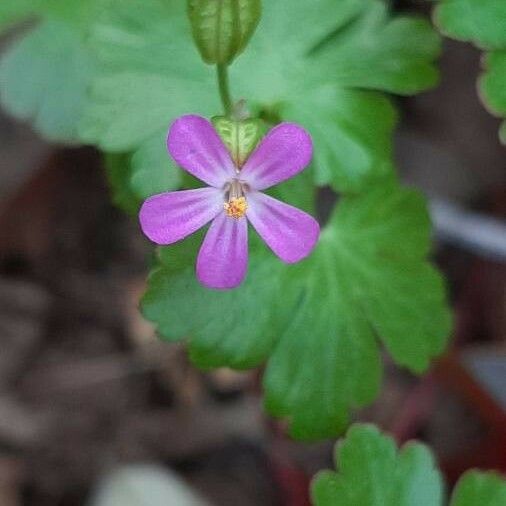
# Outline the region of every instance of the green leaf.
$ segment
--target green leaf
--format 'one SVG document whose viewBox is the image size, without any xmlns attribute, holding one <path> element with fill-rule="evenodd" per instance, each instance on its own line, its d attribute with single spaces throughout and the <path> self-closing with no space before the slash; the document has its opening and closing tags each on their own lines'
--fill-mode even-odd
<svg viewBox="0 0 506 506">
<path fill-rule="evenodd" d="M 168 155 L 165 141 L 166 135 L 166 131 L 161 131 L 156 134 L 139 149 L 133 156 L 131 162 L 132 166 L 130 183 L 133 191 L 139 198 L 144 199 L 152 195 L 181 188 L 183 172 L 172 161 Z M 154 166 L 160 169 L 156 171 L 151 170 Z"/>
<path fill-rule="evenodd" d="M 482 99 L 491 112 L 503 118 L 506 116 L 506 2 L 502 0 L 442 0 L 434 12 L 434 18 L 437 25 L 444 34 L 455 39 L 473 42 L 476 46 L 493 51 L 486 55 L 484 59 L 485 74 L 480 78 L 479 87 Z M 501 141 L 506 145 L 506 121 L 501 125 L 500 136 Z"/>
<path fill-rule="evenodd" d="M 130 154 L 107 154 L 104 158 L 104 163 L 109 184 L 111 189 L 113 203 L 128 214 L 135 215 L 139 209 L 140 202 L 137 196 L 132 190 L 130 182 L 131 175 Z"/>
<path fill-rule="evenodd" d="M 506 144 L 506 121 L 504 122 L 503 122 L 500 129 L 499 134 L 500 139 L 503 144 Z"/>
<path fill-rule="evenodd" d="M 70 24 L 86 32 L 89 24 L 100 11 L 104 0 L 32 0 L 36 10 L 39 14 L 54 17 Z"/>
<path fill-rule="evenodd" d="M 0 6 L 0 29 L 27 18 L 36 18 L 40 21 L 33 30 L 19 36 L 7 52 L 0 62 L 0 100 L 5 109 L 17 118 L 32 121 L 35 130 L 50 140 L 61 142 L 77 142 L 77 124 L 80 120 L 86 99 L 86 91 L 95 68 L 94 60 L 86 46 L 85 41 L 89 24 L 98 11 L 102 0 L 10 0 L 6 0 Z"/>
<path fill-rule="evenodd" d="M 378 181 L 394 177 L 392 165 L 392 135 L 397 119 L 396 111 L 388 98 L 377 92 L 337 88 L 333 86 L 319 88 L 308 93 L 306 101 L 285 105 L 284 116 L 288 119 L 306 125 L 311 125 L 311 132 L 315 146 L 315 182 L 319 185 L 331 184 L 335 188 L 346 188 L 349 192 L 358 191 L 367 184 L 372 185 Z"/>
<path fill-rule="evenodd" d="M 486 71 L 479 80 L 479 89 L 484 102 L 487 104 L 491 112 L 503 118 L 506 118 L 506 43 L 503 51 L 498 50 L 489 53 L 484 60 L 484 64 Z M 500 136 L 503 143 L 506 144 L 506 122 L 504 122 L 501 131 Z"/>
<path fill-rule="evenodd" d="M 261 15 L 261 0 L 188 0 L 188 13 L 192 28 L 193 37 L 204 61 L 210 64 L 229 64 L 245 49 L 257 26 Z"/>
<path fill-rule="evenodd" d="M 486 73 L 482 76 L 480 84 L 480 89 L 484 97 L 485 101 L 489 104 L 492 111 L 502 116 L 506 116 L 506 49 L 502 51 L 494 51 L 488 54 L 485 61 Z"/>
<path fill-rule="evenodd" d="M 267 190 L 266 193 L 280 200 L 287 202 L 296 207 L 303 210 L 312 215 L 316 215 L 315 200 L 315 196 L 318 190 L 314 187 L 313 183 L 314 175 L 313 177 L 314 167 L 310 166 L 296 176 L 286 181 Z"/>
<path fill-rule="evenodd" d="M 479 47 L 487 49 L 495 49 L 506 48 L 506 2 L 502 0 L 442 0 L 434 13 L 435 22 L 442 32 L 448 36 L 457 39 L 472 42 Z"/>
<path fill-rule="evenodd" d="M 436 85 L 438 80 L 438 72 L 433 63 L 440 53 L 440 39 L 425 19 L 412 16 L 402 16 L 390 17 L 387 8 L 383 2 L 374 2 L 363 16 L 328 42 L 318 54 L 321 61 L 327 64 L 325 70 L 337 84 L 346 87 L 368 88 L 387 91 L 403 95 L 413 94 Z"/>
<path fill-rule="evenodd" d="M 97 12 L 100 0 L 4 0 L 0 5 L 0 29 L 7 27 L 13 24 L 33 16 L 52 19 L 56 19 L 70 24 L 74 27 L 78 27 L 84 29 Z"/>
<path fill-rule="evenodd" d="M 312 497 L 314 506 L 441 506 L 443 493 L 441 476 L 435 466 L 434 458 L 426 446 L 416 443 L 408 443 L 399 452 L 393 439 L 380 433 L 373 425 L 355 425 L 350 428 L 342 445 L 336 447 L 335 461 L 338 472 L 326 471 L 319 473 L 312 484 Z"/>
<path fill-rule="evenodd" d="M 242 167 L 245 162 L 254 149 L 265 132 L 265 128 L 262 121 L 254 119 L 244 120 L 240 121 L 221 116 L 212 118 L 214 127 L 229 150 L 234 161 L 238 167 Z"/>
<path fill-rule="evenodd" d="M 0 30 L 2 30 L 33 14 L 33 0 L 13 0 L 15 1 L 4 0 L 0 5 Z"/>
<path fill-rule="evenodd" d="M 381 363 L 373 333 L 364 317 L 343 293 L 352 288 L 344 277 L 341 283 L 337 284 L 335 278 L 327 279 L 329 263 L 339 264 L 339 260 L 333 257 L 324 242 L 306 266 L 306 272 L 301 272 L 302 266 L 294 266 L 284 285 L 282 293 L 289 303 L 283 308 L 287 325 L 280 328 L 279 341 L 268 362 L 263 384 L 266 394 L 265 407 L 275 417 L 286 417 L 291 421 L 290 434 L 297 439 L 313 439 L 331 437 L 342 432 L 348 426 L 348 409 L 370 403 L 377 396 L 381 375 Z"/>
<path fill-rule="evenodd" d="M 373 181 L 392 176 L 391 132 L 396 119 L 391 104 L 382 95 L 357 89 L 366 87 L 409 94 L 434 84 L 435 72 L 432 62 L 438 53 L 438 40 L 426 22 L 406 17 L 391 20 L 381 2 L 374 0 L 317 0 L 308 3 L 278 0 L 265 3 L 262 20 L 247 49 L 230 69 L 233 97 L 247 99 L 251 108 L 264 114 L 271 111 L 278 121 L 285 119 L 301 121 L 311 133 L 317 146 L 315 178 L 318 184 L 330 184 L 335 190 L 357 192 Z M 113 151 L 142 151 L 142 157 L 161 160 L 158 156 L 150 157 L 148 143 L 176 117 L 185 113 L 197 113 L 211 118 L 220 108 L 214 71 L 202 65 L 197 52 L 189 43 L 191 37 L 183 2 L 161 2 L 157 0 L 125 0 L 103 12 L 94 27 L 91 42 L 100 64 L 100 70 L 91 87 L 91 103 L 81 127 L 82 139 Z M 152 173 L 166 171 L 165 165 L 151 167 Z M 414 35 L 414 40 L 408 45 L 404 41 Z M 365 58 L 367 64 L 356 63 Z"/>
<path fill-rule="evenodd" d="M 356 424 L 349 429 L 342 444 L 336 445 L 335 454 L 336 471 L 324 471 L 317 474 L 312 483 L 312 502 L 315 506 L 441 506 L 443 502 L 443 489 L 441 475 L 435 466 L 434 458 L 427 447 L 423 444 L 411 442 L 398 451 L 393 439 L 381 433 L 372 425 Z M 470 470 L 462 476 L 455 489 L 449 506 L 501 506 L 506 504 L 506 481 L 498 475 Z"/>
<path fill-rule="evenodd" d="M 475 471 L 469 471 L 460 479 L 454 491 L 450 506 L 502 506 L 506 503 L 506 481 L 498 475 L 491 473 L 487 473 Z"/>
<path fill-rule="evenodd" d="M 32 121 L 35 129 L 47 138 L 56 141 L 75 141 L 77 134 L 77 124 L 82 114 L 86 98 L 86 90 L 94 69 L 93 59 L 83 44 L 81 34 L 64 21 L 51 20 L 44 22 L 34 30 L 14 43 L 0 61 L 0 99 L 3 107 L 15 117 Z"/>
<path fill-rule="evenodd" d="M 157 322 L 159 332 L 168 340 L 180 340 L 191 334 L 190 355 L 195 364 L 205 368 L 216 367 L 226 364 L 239 369 L 250 368 L 261 363 L 268 355 L 274 342 L 275 332 L 271 322 L 274 316 L 270 309 L 275 307 L 279 282 L 279 266 L 273 258 L 253 257 L 250 261 L 248 277 L 241 287 L 236 290 L 221 292 L 212 291 L 200 286 L 196 279 L 193 265 L 183 267 L 174 273 L 176 258 L 195 258 L 195 245 L 193 241 L 186 241 L 180 246 L 186 255 L 174 250 L 163 253 L 163 264 L 150 275 L 149 288 L 142 301 L 143 314 L 149 319 Z M 191 256 L 187 255 L 188 249 L 193 250 Z"/>
<path fill-rule="evenodd" d="M 264 380 L 267 407 L 273 415 L 291 417 L 291 435 L 303 439 L 330 436 L 343 430 L 348 422 L 349 407 L 365 405 L 377 395 L 381 368 L 374 336 L 378 335 L 396 362 L 418 372 L 425 370 L 429 364 L 430 358 L 442 352 L 449 334 L 450 317 L 444 301 L 445 293 L 441 277 L 423 258 L 427 255 L 429 222 L 423 199 L 416 193 L 387 186 L 370 192 L 367 196 L 346 198 L 339 205 L 334 216 L 323 232 L 319 244 L 309 260 L 291 269 L 293 273 L 282 290 L 298 301 L 290 323 L 283 331 L 268 363 Z"/>
<path fill-rule="evenodd" d="M 285 266 L 259 243 L 255 235 L 250 234 L 252 255 L 247 280 L 240 288 L 227 292 L 215 292 L 201 287 L 196 280 L 193 267 L 200 238 L 192 238 L 175 247 L 163 248 L 158 267 L 150 277 L 148 290 L 142 305 L 145 316 L 156 323 L 161 334 L 172 341 L 190 337 L 191 356 L 197 364 L 205 367 L 228 366 L 241 368 L 253 366 L 267 359 L 264 381 L 267 409 L 276 417 L 287 417 L 291 422 L 291 435 L 301 439 L 328 437 L 339 433 L 347 426 L 349 409 L 372 401 L 377 394 L 381 375 L 381 364 L 375 335 L 379 336 L 397 363 L 419 373 L 427 367 L 431 358 L 443 350 L 449 333 L 450 317 L 445 304 L 445 292 L 441 278 L 427 262 L 429 222 L 423 199 L 412 191 L 402 190 L 392 184 L 377 188 L 366 195 L 346 198 L 338 206 L 333 217 L 324 230 L 318 246 L 310 257 L 297 265 Z M 303 194 L 304 182 L 301 178 L 298 183 Z M 311 187 L 305 186 L 306 194 L 311 195 Z"/>
</svg>

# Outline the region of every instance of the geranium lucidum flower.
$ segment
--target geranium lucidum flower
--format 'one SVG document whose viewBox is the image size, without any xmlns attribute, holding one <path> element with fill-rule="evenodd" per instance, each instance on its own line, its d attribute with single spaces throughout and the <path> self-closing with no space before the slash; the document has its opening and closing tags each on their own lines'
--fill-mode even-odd
<svg viewBox="0 0 506 506">
<path fill-rule="evenodd" d="M 312 141 L 308 133 L 298 125 L 287 123 L 280 124 L 271 130 L 263 139 L 241 169 L 235 165 L 227 149 L 209 121 L 199 116 L 189 115 L 178 118 L 172 125 L 169 131 L 167 142 L 169 152 L 178 165 L 208 185 L 204 188 L 163 193 L 150 197 L 144 202 L 139 215 L 141 227 L 145 235 L 156 244 L 165 245 L 177 242 L 212 221 L 198 255 L 196 270 L 199 281 L 208 288 L 227 289 L 237 287 L 246 275 L 248 259 L 248 221 L 277 256 L 286 263 L 294 263 L 304 258 L 312 251 L 319 237 L 319 225 L 314 218 L 298 209 L 260 192 L 296 175 L 308 165 L 312 157 Z"/>
</svg>

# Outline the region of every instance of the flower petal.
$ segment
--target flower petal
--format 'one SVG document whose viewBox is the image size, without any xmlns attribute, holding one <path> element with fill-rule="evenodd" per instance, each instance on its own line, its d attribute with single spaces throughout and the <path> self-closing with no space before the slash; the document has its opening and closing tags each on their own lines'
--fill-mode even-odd
<svg viewBox="0 0 506 506">
<path fill-rule="evenodd" d="M 177 164 L 194 176 L 208 184 L 217 188 L 222 188 L 227 181 L 236 176 L 235 166 L 227 149 L 211 124 L 207 119 L 194 115 L 188 115 L 178 118 L 171 126 L 168 134 L 167 143 L 168 151 Z"/>
<path fill-rule="evenodd" d="M 203 188 L 192 190 L 180 191 L 158 194 L 147 199 L 143 204 L 139 213 L 139 218 L 142 230 L 149 239 L 159 245 L 171 244 L 180 240 L 196 231 L 214 218 L 223 208 L 223 195 L 221 191 L 214 188 Z"/>
<path fill-rule="evenodd" d="M 311 137 L 303 128 L 295 124 L 287 123 L 282 123 L 271 130 L 248 159 L 240 173 L 240 177 L 250 184 L 253 189 L 262 190 L 277 184 L 294 176 L 305 168 L 311 161 L 313 150 Z"/>
<path fill-rule="evenodd" d="M 200 250 L 197 261 L 197 276 L 200 282 L 208 288 L 229 289 L 238 286 L 243 280 L 247 270 L 248 254 L 247 219 L 243 218 L 238 219 L 230 218 L 223 212 L 216 217 L 210 226 Z"/>
<path fill-rule="evenodd" d="M 295 263 L 309 255 L 318 241 L 320 230 L 318 222 L 310 215 L 296 208 L 271 197 L 260 192 L 252 192 L 247 195 L 248 201 L 248 209 L 246 213 L 249 220 L 258 233 L 277 256 L 286 263 Z"/>
</svg>

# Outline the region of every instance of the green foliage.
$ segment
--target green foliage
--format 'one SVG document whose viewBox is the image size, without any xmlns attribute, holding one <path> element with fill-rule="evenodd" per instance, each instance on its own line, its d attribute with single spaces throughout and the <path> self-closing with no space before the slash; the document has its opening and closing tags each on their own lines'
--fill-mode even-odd
<svg viewBox="0 0 506 506">
<path fill-rule="evenodd" d="M 231 292 L 214 292 L 201 287 L 195 279 L 193 269 L 198 241 L 192 238 L 181 245 L 162 250 L 158 267 L 150 277 L 148 290 L 142 305 L 145 316 L 157 323 L 160 334 L 173 341 L 190 336 L 190 355 L 197 364 L 204 367 L 227 366 L 242 368 L 256 365 L 268 359 L 264 382 L 267 409 L 275 416 L 290 418 L 293 437 L 308 439 L 335 435 L 346 427 L 349 408 L 370 402 L 376 395 L 380 381 L 381 367 L 375 333 L 379 336 L 397 362 L 419 373 L 426 368 L 431 357 L 441 352 L 448 336 L 450 321 L 444 302 L 444 290 L 440 276 L 425 262 L 428 246 L 428 219 L 422 197 L 389 184 L 360 197 L 348 197 L 340 203 L 311 257 L 295 266 L 285 266 L 252 239 L 253 252 L 248 277 L 241 287 Z M 175 264 L 184 257 L 183 265 Z"/>
<path fill-rule="evenodd" d="M 423 198 L 398 186 L 392 167 L 391 135 L 397 119 L 395 110 L 385 92 L 412 94 L 434 85 L 437 77 L 433 62 L 439 52 L 439 40 L 426 21 L 408 16 L 392 17 L 381 0 L 316 0 L 309 2 L 280 0 L 265 2 L 263 20 L 247 48 L 230 69 L 233 96 L 248 99 L 248 107 L 271 125 L 283 120 L 299 121 L 313 136 L 316 156 L 312 168 L 269 193 L 314 213 L 314 185 L 327 185 L 346 194 L 332 215 L 312 256 L 296 266 L 285 266 L 251 233 L 249 275 L 241 288 L 228 292 L 209 291 L 196 283 L 194 265 L 201 233 L 171 248 L 161 249 L 142 306 L 146 317 L 154 321 L 163 336 L 171 341 L 189 338 L 191 360 L 202 367 L 229 366 L 243 369 L 267 362 L 264 380 L 266 406 L 273 415 L 289 419 L 293 436 L 306 439 L 336 435 L 346 428 L 350 408 L 371 402 L 378 390 L 382 373 L 378 340 L 383 343 L 397 363 L 419 373 L 444 349 L 450 325 L 442 280 L 427 261 L 429 222 Z M 54 140 L 74 141 L 79 123 L 79 141 L 93 143 L 109 153 L 105 164 L 116 204 L 134 214 L 142 197 L 196 184 L 171 163 L 164 146 L 169 123 L 180 115 L 194 112 L 211 118 L 220 108 L 214 71 L 202 64 L 197 50 L 193 47 L 185 2 L 160 0 L 23 0 L 15 7 L 0 7 L 0 27 L 34 14 L 42 19 L 34 29 L 16 41 L 0 61 L 0 92 L 2 104 L 17 117 L 32 119 L 38 131 Z M 214 27 L 201 21 L 202 10 L 190 11 L 206 59 L 226 62 L 242 50 L 256 24 L 252 15 L 240 35 L 228 33 L 235 43 L 208 47 L 211 35 L 200 32 Z M 246 158 L 263 132 L 254 121 L 238 124 L 222 118 L 214 122 L 239 163 Z M 494 78 L 483 87 L 496 88 Z"/>
<path fill-rule="evenodd" d="M 506 3 L 502 0 L 441 0 L 439 5 L 436 9 L 434 15 L 435 22 L 444 34 L 456 39 L 471 42 L 484 49 L 498 49 L 506 47 Z"/>
<path fill-rule="evenodd" d="M 286 118 L 304 125 L 310 125 L 315 149 L 315 163 L 314 182 L 321 186 L 331 183 L 333 187 L 355 191 L 394 177 L 392 162 L 392 137 L 397 118 L 396 112 L 389 99 L 376 92 L 338 88 L 331 85 L 308 91 L 307 102 L 296 102 L 284 105 L 284 114 Z"/>
<path fill-rule="evenodd" d="M 475 471 L 470 471 L 463 475 L 455 489 L 450 506 L 501 506 L 506 504 L 506 481 L 498 475 L 491 473 L 486 473 Z"/>
<path fill-rule="evenodd" d="M 177 341 L 191 334 L 190 355 L 194 363 L 204 368 L 216 367 L 225 364 L 238 369 L 249 368 L 259 364 L 266 358 L 272 347 L 275 336 L 274 328 L 270 323 L 275 315 L 266 307 L 275 305 L 279 282 L 278 278 L 280 271 L 276 261 L 263 255 L 253 256 L 250 262 L 248 278 L 239 291 L 214 292 L 201 286 L 196 279 L 192 266 L 185 265 L 185 268 L 174 272 L 176 262 L 183 257 L 178 250 L 167 250 L 161 254 L 163 263 L 151 275 L 149 281 L 149 289 L 142 302 L 143 311 L 146 317 L 157 322 L 159 331 L 165 339 Z M 195 260 L 195 250 L 191 249 L 188 259 Z"/>
<path fill-rule="evenodd" d="M 502 51 L 499 50 L 490 52 L 484 60 L 484 64 L 486 71 L 481 78 L 479 82 L 479 88 L 485 102 L 493 113 L 497 114 L 501 117 L 506 118 L 506 43 Z M 503 143 L 506 144 L 506 120 L 502 125 L 500 133 L 500 137 Z"/>
<path fill-rule="evenodd" d="M 336 447 L 335 459 L 339 472 L 323 471 L 315 478 L 312 488 L 313 503 L 317 506 L 378 506 L 383 505 L 394 506 L 440 506 L 442 501 L 442 480 L 435 466 L 434 458 L 423 444 L 411 443 L 398 452 L 394 440 L 380 433 L 374 426 L 364 425 L 355 425 L 350 428 L 342 445 Z"/>
<path fill-rule="evenodd" d="M 246 47 L 258 24 L 261 14 L 261 0 L 188 0 L 188 13 L 190 20 L 194 39 L 204 61 L 210 64 L 230 64 Z"/>
<path fill-rule="evenodd" d="M 427 22 L 405 16 L 391 18 L 382 2 L 375 0 L 318 0 L 314 2 L 294 2 L 289 0 L 264 3 L 262 21 L 246 50 L 231 68 L 232 95 L 237 98 L 247 98 L 252 109 L 271 119 L 300 121 L 312 134 L 316 147 L 315 178 L 317 185 L 330 184 L 335 190 L 356 192 L 379 180 L 392 177 L 391 133 L 395 123 L 395 113 L 391 104 L 378 90 L 407 94 L 422 90 L 435 84 L 436 73 L 432 62 L 439 53 L 439 41 Z M 167 162 L 150 153 L 171 119 L 189 111 L 212 117 L 220 108 L 213 70 L 203 66 L 197 52 L 189 42 L 191 37 L 183 2 L 162 2 L 158 0 L 126 0 L 103 12 L 93 31 L 91 43 L 101 66 L 91 88 L 91 101 L 81 128 L 82 139 L 113 151 L 137 151 L 138 166 L 149 166 L 141 159 L 160 160 L 160 164 L 151 164 L 152 180 L 158 180 L 167 169 Z"/>
<path fill-rule="evenodd" d="M 141 203 L 139 199 L 131 190 L 128 182 L 131 177 L 131 169 L 130 160 L 131 156 L 128 154 L 107 154 L 104 158 L 104 164 L 112 195 L 112 200 L 114 204 L 128 214 L 135 215 L 138 211 Z"/>
<path fill-rule="evenodd" d="M 479 47 L 491 51 L 484 59 L 485 72 L 479 82 L 480 94 L 486 106 L 499 117 L 506 118 L 506 2 L 502 0 L 442 0 L 434 13 L 434 18 L 437 25 L 444 34 L 455 39 L 472 42 Z M 500 137 L 502 142 L 506 144 L 506 122 L 501 126 Z"/>
<path fill-rule="evenodd" d="M 265 132 L 265 128 L 261 120 L 251 119 L 240 121 L 227 118 L 227 117 L 220 116 L 212 119 L 215 128 L 218 133 L 228 148 L 234 161 L 238 167 L 242 166 L 254 149 Z"/>
<path fill-rule="evenodd" d="M 65 22 L 54 19 L 43 22 L 35 29 L 19 39 L 3 57 L 0 62 L 0 98 L 3 107 L 15 117 L 32 121 L 35 129 L 50 140 L 63 141 L 74 141 L 77 135 L 77 124 L 82 114 L 86 98 L 86 90 L 94 65 L 91 57 L 83 45 L 80 35 Z"/>
<path fill-rule="evenodd" d="M 412 16 L 401 16 L 391 17 L 384 3 L 372 1 L 371 5 L 357 21 L 339 33 L 318 52 L 321 60 L 328 65 L 321 69 L 336 83 L 344 87 L 368 88 L 387 91 L 403 95 L 413 94 L 434 86 L 438 80 L 438 73 L 432 62 L 440 53 L 440 38 L 429 28 L 425 19 Z"/>
<path fill-rule="evenodd" d="M 133 193 L 137 195 L 139 199 L 144 199 L 152 195 L 181 187 L 183 180 L 183 173 L 172 161 L 167 154 L 166 141 L 167 132 L 164 130 L 159 132 L 150 139 L 138 150 L 133 155 L 131 161 L 131 175 L 129 180 L 124 182 L 130 187 Z M 153 171 L 153 167 L 158 167 L 163 170 Z"/>
<path fill-rule="evenodd" d="M 98 0 L 21 0 L 18 2 L 4 1 L 0 7 L 0 29 L 29 17 L 41 18 L 41 22 L 32 30 L 16 38 L 14 42 L 0 60 L 0 101 L 3 107 L 15 117 L 32 122 L 35 130 L 50 140 L 65 142 L 77 142 L 77 125 L 82 115 L 86 100 L 86 91 L 95 68 L 94 61 L 84 42 L 88 25 L 98 7 Z"/>
<path fill-rule="evenodd" d="M 12 25 L 33 13 L 33 0 L 19 0 L 14 2 L 8 1 L 3 1 L 0 5 L 0 30 L 1 30 Z"/>
<path fill-rule="evenodd" d="M 69 23 L 75 27 L 85 28 L 98 10 L 100 0 L 4 0 L 0 6 L 0 28 L 4 27 L 34 16 L 44 18 L 48 17 L 58 19 Z"/>
<path fill-rule="evenodd" d="M 434 459 L 427 447 L 418 443 L 408 443 L 399 452 L 392 438 L 382 434 L 372 425 L 355 425 L 350 428 L 342 445 L 336 446 L 335 459 L 338 472 L 324 471 L 315 476 L 312 486 L 313 505 L 319 506 L 441 506 L 443 502 L 443 488 L 441 475 L 435 466 Z M 498 506 L 506 504 L 506 482 L 498 476 L 488 473 L 472 471 L 465 474 L 458 483 L 450 503 L 451 506 Z"/>
</svg>

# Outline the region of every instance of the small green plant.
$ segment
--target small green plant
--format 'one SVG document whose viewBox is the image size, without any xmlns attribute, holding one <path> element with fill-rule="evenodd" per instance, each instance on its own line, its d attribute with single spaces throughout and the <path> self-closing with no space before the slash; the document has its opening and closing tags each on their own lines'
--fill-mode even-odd
<svg viewBox="0 0 506 506">
<path fill-rule="evenodd" d="M 335 458 L 337 472 L 323 471 L 316 476 L 312 485 L 312 498 L 315 506 L 360 506 L 364 505 L 427 506 L 441 506 L 445 504 L 452 506 L 472 506 L 476 505 L 499 506 L 506 504 L 506 482 L 496 474 L 474 471 L 466 472 L 458 482 L 450 500 L 446 501 L 442 477 L 428 448 L 421 444 L 413 442 L 407 444 L 399 451 L 391 438 L 380 433 L 375 427 L 366 425 L 354 425 L 349 430 L 342 444 L 336 447 Z"/>
<path fill-rule="evenodd" d="M 156 324 L 161 339 L 187 342 L 191 360 L 201 368 L 227 366 L 243 370 L 265 364 L 263 383 L 266 411 L 288 421 L 291 436 L 304 440 L 339 436 L 348 428 L 351 411 L 372 402 L 379 392 L 383 369 L 380 353 L 383 346 L 397 365 L 421 375 L 446 347 L 452 326 L 443 278 L 430 262 L 430 224 L 425 197 L 399 183 L 394 167 L 391 140 L 398 116 L 390 95 L 412 95 L 437 85 L 440 38 L 427 20 L 411 15 L 393 15 L 382 0 L 194 0 L 4 0 L 0 7 L 0 27 L 7 28 L 20 20 L 36 18 L 34 25 L 18 33 L 0 60 L 0 99 L 4 108 L 19 118 L 31 120 L 35 129 L 47 138 L 59 142 L 91 144 L 103 151 L 115 202 L 129 214 L 140 212 L 141 229 L 159 246 L 141 305 L 144 316 Z M 337 454 L 339 473 L 323 472 L 312 485 L 315 506 L 344 505 L 440 506 L 443 500 L 441 478 L 426 447 L 414 444 L 397 453 L 393 442 L 370 427 L 352 427 Z M 490 50 L 480 88 L 487 104 L 503 118 L 506 113 L 506 14 L 503 0 L 441 0 L 434 17 L 445 32 Z M 472 473 L 461 480 L 450 505 L 506 505 L 504 483 L 496 476 Z M 330 188 L 340 198 L 325 221 L 316 223 L 322 187 Z M 197 231 L 213 221 L 206 236 Z M 248 234 L 248 220 L 256 231 Z"/>
</svg>

